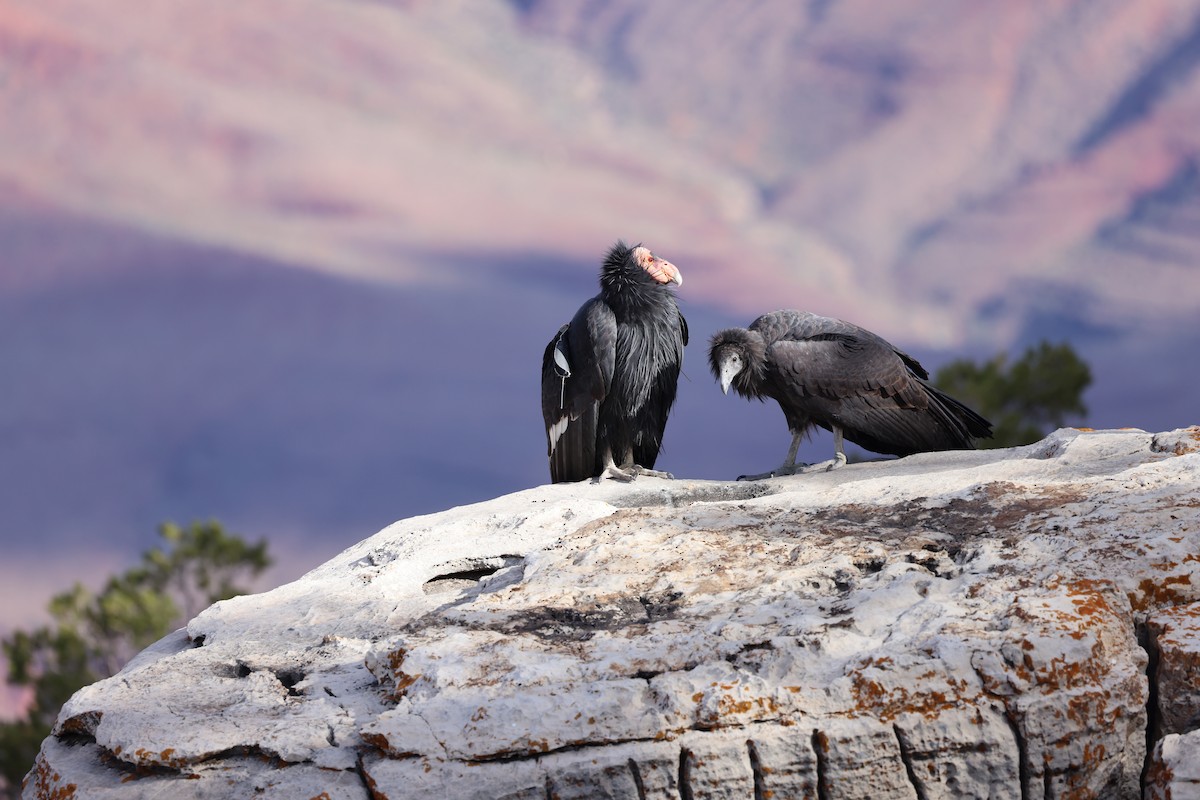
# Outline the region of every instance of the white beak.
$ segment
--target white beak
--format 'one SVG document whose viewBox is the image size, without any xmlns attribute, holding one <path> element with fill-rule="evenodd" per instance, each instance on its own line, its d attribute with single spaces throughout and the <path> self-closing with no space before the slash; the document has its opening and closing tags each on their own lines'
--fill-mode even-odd
<svg viewBox="0 0 1200 800">
<path fill-rule="evenodd" d="M 737 374 L 741 371 L 741 364 L 732 360 L 727 360 L 721 365 L 720 374 L 720 383 L 723 393 L 727 394 L 732 381 Z"/>
</svg>

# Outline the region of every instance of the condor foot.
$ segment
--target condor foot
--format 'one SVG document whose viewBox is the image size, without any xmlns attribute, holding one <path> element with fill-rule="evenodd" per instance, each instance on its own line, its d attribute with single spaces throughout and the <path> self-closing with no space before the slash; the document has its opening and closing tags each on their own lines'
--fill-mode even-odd
<svg viewBox="0 0 1200 800">
<path fill-rule="evenodd" d="M 634 464 L 621 467 L 610 465 L 602 472 L 597 481 L 607 478 L 624 482 L 631 482 L 640 476 L 655 477 L 669 479 L 674 479 L 673 473 L 656 470 Z"/>
</svg>

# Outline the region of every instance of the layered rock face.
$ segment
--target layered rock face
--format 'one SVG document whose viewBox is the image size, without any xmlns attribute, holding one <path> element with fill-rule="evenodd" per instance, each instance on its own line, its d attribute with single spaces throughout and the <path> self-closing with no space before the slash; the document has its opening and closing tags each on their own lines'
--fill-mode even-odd
<svg viewBox="0 0 1200 800">
<path fill-rule="evenodd" d="M 66 706 L 26 783 L 25 797 L 506 798 L 755 798 L 1186 798 L 1200 795 L 1200 427 L 1164 433 L 1063 430 L 1032 446 L 1002 451 L 928 454 L 755 483 L 674 480 L 549 486 L 397 523 L 283 588 L 217 604 L 134 660 L 121 674 L 79 691 Z"/>
</svg>

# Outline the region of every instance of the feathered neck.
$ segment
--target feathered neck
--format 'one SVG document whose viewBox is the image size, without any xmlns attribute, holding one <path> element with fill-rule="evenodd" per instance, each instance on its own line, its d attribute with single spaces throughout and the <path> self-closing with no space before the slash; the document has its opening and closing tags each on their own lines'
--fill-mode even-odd
<svg viewBox="0 0 1200 800">
<path fill-rule="evenodd" d="M 655 281 L 637 260 L 634 251 L 639 245 L 630 246 L 619 240 L 609 251 L 601 268 L 599 281 L 602 295 L 606 302 L 618 313 L 659 305 L 665 300 L 670 300 L 671 295 L 666 286 Z"/>
</svg>

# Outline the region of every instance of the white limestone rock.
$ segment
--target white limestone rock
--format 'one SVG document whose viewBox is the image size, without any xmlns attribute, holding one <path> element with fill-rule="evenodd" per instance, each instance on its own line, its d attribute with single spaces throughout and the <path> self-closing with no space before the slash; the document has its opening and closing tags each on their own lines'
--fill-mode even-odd
<svg viewBox="0 0 1200 800">
<path fill-rule="evenodd" d="M 1200 602 L 1166 608 L 1153 614 L 1147 620 L 1150 643 L 1149 651 L 1155 676 L 1157 717 L 1155 734 L 1184 733 L 1200 728 Z M 1192 560 L 1200 559 L 1200 553 L 1194 553 Z"/>
<path fill-rule="evenodd" d="M 65 707 L 26 785 L 25 798 L 78 796 L 143 798 L 238 796 L 404 798 L 903 798 L 1142 797 L 1142 773 L 1155 797 L 1194 797 L 1200 624 L 1200 427 L 1169 432 L 1061 430 L 1035 445 L 1003 451 L 936 453 L 754 483 L 677 480 L 544 486 L 480 504 L 398 522 L 285 587 L 215 605 L 134 660 L 121 674 L 79 691 Z"/>
<path fill-rule="evenodd" d="M 1185 735 L 1169 734 L 1156 742 L 1147 775 L 1145 796 L 1146 800 L 1195 800 L 1200 797 L 1200 730 Z"/>
</svg>

